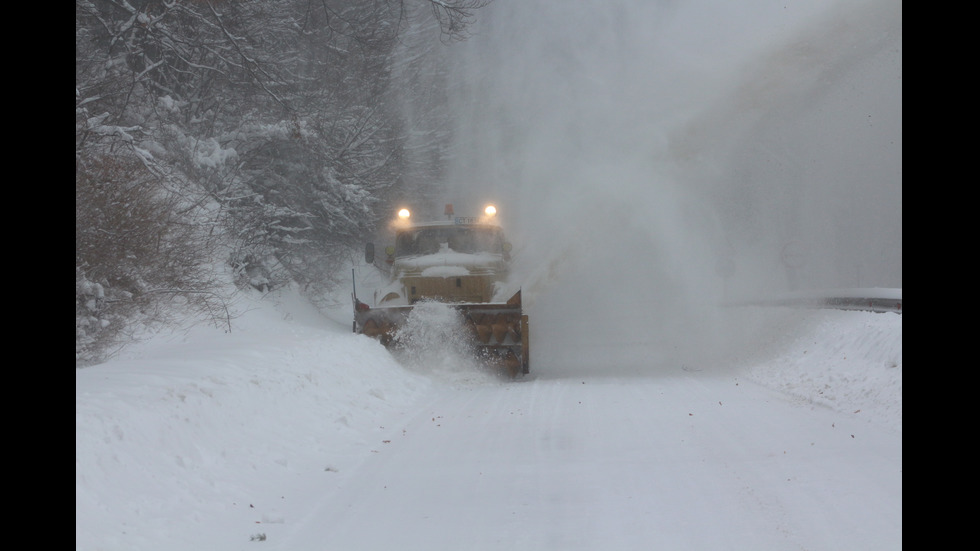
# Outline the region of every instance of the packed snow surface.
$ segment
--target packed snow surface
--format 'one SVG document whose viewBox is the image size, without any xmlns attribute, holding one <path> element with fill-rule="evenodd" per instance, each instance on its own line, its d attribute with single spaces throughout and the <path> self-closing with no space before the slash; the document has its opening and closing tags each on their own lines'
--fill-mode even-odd
<svg viewBox="0 0 980 551">
<path fill-rule="evenodd" d="M 76 370 L 76 550 L 93 550 L 553 550 L 592 549 L 896 550 L 902 546 L 902 314 L 746 307 L 738 315 L 761 321 L 766 330 L 725 357 L 699 362 L 673 361 L 634 341 L 602 352 L 550 333 L 539 319 L 530 376 L 509 381 L 472 364 L 457 351 L 435 343 L 411 356 L 394 356 L 370 338 L 351 334 L 341 315 L 327 320 L 288 295 L 253 303 L 228 332 L 201 326 L 183 334 L 159 337 L 104 364 Z"/>
</svg>

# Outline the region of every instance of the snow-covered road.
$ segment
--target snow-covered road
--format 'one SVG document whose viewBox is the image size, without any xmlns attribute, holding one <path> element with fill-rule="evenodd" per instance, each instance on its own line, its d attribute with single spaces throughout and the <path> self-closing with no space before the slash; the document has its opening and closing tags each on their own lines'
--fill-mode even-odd
<svg viewBox="0 0 980 551">
<path fill-rule="evenodd" d="M 539 330 L 536 370 L 519 381 L 502 380 L 454 360 L 400 366 L 376 341 L 332 327 L 294 307 L 272 309 L 257 305 L 230 335 L 203 327 L 175 339 L 157 339 L 124 358 L 76 371 L 76 550 L 324 550 L 527 550 L 622 549 L 873 551 L 902 548 L 901 314 L 780 309 L 768 339 L 751 343 L 752 354 L 718 362 L 651 361 L 655 351 L 635 342 L 593 351 Z M 614 361 L 596 367 L 592 354 L 601 353 Z"/>
<path fill-rule="evenodd" d="M 847 414 L 800 403 L 749 381 L 702 372 L 647 379 L 544 379 L 446 389 L 407 419 L 393 421 L 376 445 L 376 454 L 328 488 L 302 523 L 282 527 L 284 537 L 269 537 L 273 549 L 309 549 L 314 541 L 326 549 L 368 550 L 499 549 L 894 549 L 901 546 L 901 435 L 879 430 Z"/>
</svg>

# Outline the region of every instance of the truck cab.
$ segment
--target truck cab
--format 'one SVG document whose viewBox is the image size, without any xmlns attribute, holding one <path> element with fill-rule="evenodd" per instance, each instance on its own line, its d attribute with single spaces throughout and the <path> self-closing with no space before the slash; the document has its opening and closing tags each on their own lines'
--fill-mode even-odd
<svg viewBox="0 0 980 551">
<path fill-rule="evenodd" d="M 497 287 L 509 275 L 510 246 L 499 226 L 462 219 L 448 222 L 432 222 L 412 225 L 396 230 L 395 244 L 386 248 L 385 262 L 389 267 L 390 283 L 375 293 L 376 306 L 410 305 L 424 299 L 438 300 L 444 302 L 489 302 L 493 300 Z"/>
</svg>

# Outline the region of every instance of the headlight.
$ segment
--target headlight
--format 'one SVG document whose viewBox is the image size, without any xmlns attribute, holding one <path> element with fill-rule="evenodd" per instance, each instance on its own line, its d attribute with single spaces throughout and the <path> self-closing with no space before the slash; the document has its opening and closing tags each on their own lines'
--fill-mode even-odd
<svg viewBox="0 0 980 551">
<path fill-rule="evenodd" d="M 411 214 L 409 210 L 405 208 L 403 208 L 398 211 L 398 215 L 399 219 L 404 220 L 406 220 L 410 218 Z"/>
<path fill-rule="evenodd" d="M 495 216 L 496 212 L 496 207 L 493 205 L 487 205 L 485 209 L 485 213 L 488 217 L 492 217 Z"/>
</svg>

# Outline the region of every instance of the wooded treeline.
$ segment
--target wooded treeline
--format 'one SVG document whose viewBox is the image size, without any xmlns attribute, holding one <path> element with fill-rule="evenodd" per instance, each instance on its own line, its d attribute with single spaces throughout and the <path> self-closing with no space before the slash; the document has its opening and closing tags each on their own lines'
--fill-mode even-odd
<svg viewBox="0 0 980 551">
<path fill-rule="evenodd" d="M 446 106 L 445 48 L 464 36 L 468 25 L 485 0 L 76 0 L 76 363 L 99 361 L 146 324 L 165 323 L 170 312 L 227 322 L 227 281 L 266 290 L 295 282 L 314 300 L 338 283 L 332 280 L 400 196 L 422 197 L 437 192 L 452 139 Z"/>
</svg>

